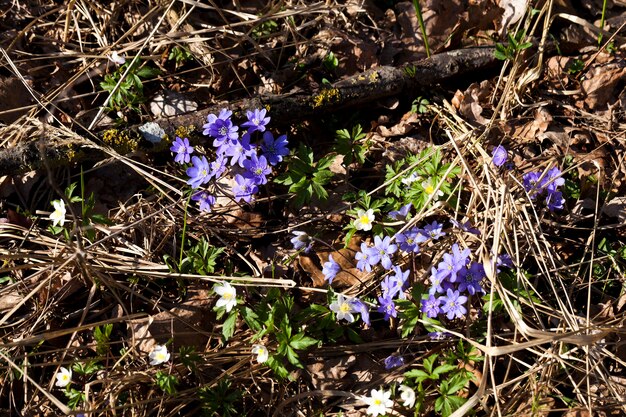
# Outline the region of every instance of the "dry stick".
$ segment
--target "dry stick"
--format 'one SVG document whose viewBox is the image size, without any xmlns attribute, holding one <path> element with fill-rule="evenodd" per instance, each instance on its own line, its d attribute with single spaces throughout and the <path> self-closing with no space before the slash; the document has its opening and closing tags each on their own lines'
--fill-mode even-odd
<svg viewBox="0 0 626 417">
<path fill-rule="evenodd" d="M 475 47 L 438 54 L 402 68 L 384 66 L 369 70 L 338 82 L 331 89 L 324 89 L 311 94 L 305 93 L 255 97 L 257 98 L 238 100 L 227 105 L 232 110 L 241 112 L 253 108 L 270 108 L 273 120 L 287 124 L 293 120 L 299 120 L 326 115 L 341 109 L 362 106 L 380 99 L 427 89 L 439 83 L 454 78 L 482 72 L 501 64 L 494 56 L 494 47 Z M 0 151 L 0 176 L 18 174 L 41 168 L 42 152 L 51 165 L 62 166 L 86 160 L 98 160 L 104 158 L 102 150 L 90 139 L 80 137 L 76 134 L 71 142 L 65 143 L 65 138 L 53 138 L 47 131 L 42 134 L 43 149 L 39 149 L 35 143 L 22 143 L 13 148 Z M 181 127 L 193 127 L 196 132 L 201 132 L 208 113 L 218 113 L 226 105 L 217 105 L 195 112 L 170 118 L 155 120 L 170 138 L 174 137 L 177 129 Z M 139 136 L 137 126 L 118 131 L 119 135 Z M 141 149 L 149 153 L 152 149 L 152 145 L 148 144 Z M 50 132 L 58 129 L 50 126 Z"/>
</svg>

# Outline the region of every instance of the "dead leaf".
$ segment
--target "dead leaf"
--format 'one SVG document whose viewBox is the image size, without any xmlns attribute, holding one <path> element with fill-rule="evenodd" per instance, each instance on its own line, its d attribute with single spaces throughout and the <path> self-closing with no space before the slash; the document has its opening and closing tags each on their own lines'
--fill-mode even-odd
<svg viewBox="0 0 626 417">
<path fill-rule="evenodd" d="M 585 97 L 584 102 L 590 110 L 606 110 L 608 105 L 616 102 L 619 95 L 623 89 L 623 83 L 626 76 L 626 61 L 621 61 L 599 66 L 590 69 L 586 74 L 586 79 L 582 81 L 581 87 Z M 578 101 L 577 105 L 582 108 L 582 103 Z"/>
<path fill-rule="evenodd" d="M 606 204 L 603 208 L 602 212 L 610 217 L 617 218 L 619 222 L 626 222 L 626 197 L 621 196 L 619 197 L 615 197 Z"/>
</svg>

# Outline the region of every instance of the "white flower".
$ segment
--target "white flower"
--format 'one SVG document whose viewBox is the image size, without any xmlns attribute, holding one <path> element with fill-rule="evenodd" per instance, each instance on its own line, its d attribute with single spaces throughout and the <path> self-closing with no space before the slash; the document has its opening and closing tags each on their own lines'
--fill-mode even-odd
<svg viewBox="0 0 626 417">
<path fill-rule="evenodd" d="M 258 363 L 263 363 L 267 361 L 269 356 L 269 353 L 267 349 L 264 345 L 260 344 L 254 344 L 252 348 L 252 353 L 257 355 L 256 359 Z"/>
<path fill-rule="evenodd" d="M 124 56 L 120 56 L 117 51 L 113 51 L 112 53 L 107 56 L 109 60 L 117 65 L 123 65 L 126 61 L 125 57 Z"/>
<path fill-rule="evenodd" d="M 444 195 L 443 191 L 439 189 L 435 191 L 435 186 L 433 183 L 432 178 L 429 178 L 429 179 L 421 183 L 422 186 L 424 190 L 429 196 L 433 194 L 432 200 L 436 202 L 439 198 L 439 197 Z"/>
<path fill-rule="evenodd" d="M 338 294 L 336 300 L 331 303 L 329 307 L 332 311 L 336 313 L 337 320 L 341 320 L 344 319 L 350 323 L 354 322 L 355 319 L 352 313 L 356 312 L 352 303 L 350 299 L 345 298 L 342 294 Z"/>
<path fill-rule="evenodd" d="M 412 184 L 414 182 L 420 179 L 420 178 L 415 171 L 411 175 L 405 178 L 402 178 L 401 181 L 402 183 L 408 186 Z"/>
<path fill-rule="evenodd" d="M 390 399 L 391 395 L 391 391 L 388 391 L 372 389 L 371 391 L 371 395 L 365 399 L 366 404 L 369 405 L 368 409 L 366 410 L 367 414 L 374 416 L 383 415 L 388 413 L 394 402 Z"/>
<path fill-rule="evenodd" d="M 63 200 L 55 200 L 51 202 L 55 210 L 50 214 L 49 219 L 53 221 L 53 226 L 58 226 L 56 225 L 62 226 L 64 225 L 66 213 L 65 204 Z"/>
<path fill-rule="evenodd" d="M 170 354 L 165 346 L 161 345 L 156 345 L 150 353 L 149 356 L 150 361 L 150 365 L 158 365 L 168 361 L 170 358 Z"/>
<path fill-rule="evenodd" d="M 216 302 L 216 307 L 220 307 L 225 306 L 226 312 L 230 312 L 233 307 L 237 305 L 236 293 L 236 289 L 227 282 L 225 282 L 221 285 L 217 285 L 214 289 L 215 293 L 222 297 Z"/>
<path fill-rule="evenodd" d="M 401 394 L 400 396 L 404 406 L 408 408 L 410 408 L 414 406 L 416 399 L 416 395 L 414 390 L 410 387 L 406 385 L 401 385 L 399 388 Z"/>
<path fill-rule="evenodd" d="M 72 376 L 72 372 L 71 369 L 68 369 L 64 367 L 60 367 L 60 369 L 56 376 L 57 381 L 56 381 L 55 385 L 59 387 L 66 387 L 71 381 Z"/>
<path fill-rule="evenodd" d="M 359 209 L 357 212 L 357 218 L 354 222 L 354 227 L 358 230 L 368 231 L 372 229 L 372 223 L 375 218 L 374 213 L 372 209 L 365 210 Z"/>
</svg>

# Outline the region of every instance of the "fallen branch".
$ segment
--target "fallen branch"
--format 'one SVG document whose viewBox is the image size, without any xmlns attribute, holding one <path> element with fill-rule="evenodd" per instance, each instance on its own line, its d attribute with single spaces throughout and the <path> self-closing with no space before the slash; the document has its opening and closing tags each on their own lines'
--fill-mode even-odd
<svg viewBox="0 0 626 417">
<path fill-rule="evenodd" d="M 380 99 L 427 89 L 444 81 L 491 69 L 500 63 L 494 56 L 494 47 L 475 47 L 442 53 L 401 68 L 384 66 L 375 68 L 337 82 L 330 88 L 324 88 L 313 94 L 300 93 L 271 96 L 262 96 L 229 103 L 228 107 L 236 113 L 255 108 L 269 108 L 274 121 L 302 120 L 316 116 L 322 116 L 343 109 L 366 105 Z M 100 132 L 92 139 L 70 132 L 65 128 L 59 128 L 35 122 L 28 129 L 37 131 L 36 136 L 30 133 L 22 134 L 20 140 L 0 151 L 0 176 L 18 174 L 42 168 L 44 159 L 51 167 L 66 165 L 70 163 L 102 159 L 110 155 L 98 149 L 109 147 L 121 154 L 140 149 L 149 152 L 165 150 L 169 141 L 163 141 L 163 145 L 154 145 L 142 139 L 137 126 L 121 129 L 111 129 Z M 155 121 L 163 130 L 168 137 L 199 135 L 209 113 L 217 113 L 225 105 L 217 105 L 195 112 Z M 9 132 L 16 129 L 14 124 L 0 130 Z"/>
</svg>

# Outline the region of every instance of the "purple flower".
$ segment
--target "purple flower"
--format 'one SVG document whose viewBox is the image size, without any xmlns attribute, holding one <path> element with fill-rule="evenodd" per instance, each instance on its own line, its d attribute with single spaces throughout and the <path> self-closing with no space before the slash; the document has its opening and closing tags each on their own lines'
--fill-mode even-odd
<svg viewBox="0 0 626 417">
<path fill-rule="evenodd" d="M 469 268 L 463 268 L 458 274 L 459 279 L 459 283 L 458 290 L 461 292 L 466 291 L 470 294 L 473 295 L 477 293 L 484 293 L 484 291 L 480 284 L 485 276 L 486 276 L 485 272 L 484 267 L 481 263 L 473 262 Z"/>
<path fill-rule="evenodd" d="M 372 266 L 373 266 L 380 262 L 385 269 L 390 269 L 392 265 L 391 257 L 389 256 L 397 251 L 397 245 L 390 243 L 391 238 L 387 235 L 383 240 L 378 236 L 374 236 L 374 249 L 370 258 L 370 262 Z"/>
<path fill-rule="evenodd" d="M 248 128 L 248 133 L 252 134 L 251 133 L 258 130 L 258 131 L 263 132 L 265 131 L 266 127 L 270 120 L 270 117 L 265 117 L 267 110 L 265 109 L 256 109 L 253 111 L 246 111 L 248 121 L 242 124 L 242 127 Z"/>
<path fill-rule="evenodd" d="M 402 207 L 398 210 L 389 212 L 389 217 L 395 220 L 405 220 L 408 214 L 412 207 L 412 203 L 408 203 L 408 204 Z"/>
<path fill-rule="evenodd" d="M 405 270 L 407 271 L 402 271 L 399 266 L 394 266 L 393 269 L 395 273 L 392 277 L 392 285 L 391 289 L 397 294 L 399 294 L 399 299 L 406 299 L 406 295 L 404 292 L 408 287 L 408 277 L 410 273 L 410 269 Z"/>
<path fill-rule="evenodd" d="M 540 174 L 537 172 L 529 172 L 523 176 L 523 184 L 526 191 L 530 196 L 533 200 L 537 194 L 541 192 L 540 178 Z"/>
<path fill-rule="evenodd" d="M 401 250 L 410 253 L 410 252 L 419 253 L 419 248 L 418 244 L 426 241 L 428 239 L 421 233 L 419 228 L 413 228 L 403 233 L 397 233 L 395 236 L 396 241 L 398 244 Z"/>
<path fill-rule="evenodd" d="M 429 290 L 429 294 L 441 293 L 445 293 L 447 288 L 452 285 L 446 281 L 442 274 L 440 274 L 438 270 L 433 267 L 431 269 L 431 275 L 429 279 L 431 286 Z"/>
<path fill-rule="evenodd" d="M 372 266 L 371 259 L 374 252 L 375 255 L 375 248 L 369 248 L 366 243 L 362 242 L 361 245 L 361 251 L 356 253 L 355 256 L 357 263 L 356 267 L 361 271 L 365 271 L 370 272 L 372 271 Z"/>
<path fill-rule="evenodd" d="M 367 305 L 363 302 L 357 298 L 353 298 L 352 303 L 353 308 L 355 312 L 358 312 L 361 316 L 362 321 L 368 326 L 372 325 L 371 324 L 369 316 L 369 309 Z"/>
<path fill-rule="evenodd" d="M 313 241 L 309 235 L 305 232 L 299 231 L 294 231 L 291 234 L 296 235 L 290 240 L 295 250 L 301 250 L 303 249 L 305 253 L 308 253 L 312 247 Z"/>
<path fill-rule="evenodd" d="M 496 261 L 496 266 L 498 274 L 500 271 L 500 267 L 505 267 L 510 269 L 514 268 L 514 264 L 512 259 L 510 255 L 509 255 L 505 253 L 500 255 L 499 255 Z"/>
<path fill-rule="evenodd" d="M 546 198 L 546 203 L 549 210 L 551 211 L 563 209 L 564 204 L 565 200 L 562 196 L 562 193 L 559 191 L 552 191 L 554 192 L 549 192 Z"/>
<path fill-rule="evenodd" d="M 555 192 L 559 186 L 564 185 L 565 179 L 561 177 L 562 173 L 557 167 L 552 167 L 554 168 L 549 169 L 541 182 L 542 188 L 546 188 L 549 193 Z"/>
<path fill-rule="evenodd" d="M 438 340 L 442 340 L 451 337 L 451 334 L 447 332 L 440 332 L 436 331 L 438 332 L 432 332 L 428 333 L 428 336 L 433 340 L 437 341 Z"/>
<path fill-rule="evenodd" d="M 333 259 L 332 255 L 329 255 L 328 261 L 323 264 L 322 272 L 325 278 L 330 285 L 332 282 L 335 277 L 340 270 L 340 265 Z"/>
<path fill-rule="evenodd" d="M 492 160 L 494 165 L 498 167 L 500 167 L 505 164 L 508 158 L 508 154 L 506 148 L 504 148 L 504 147 L 500 145 L 493 149 L 492 154 Z"/>
<path fill-rule="evenodd" d="M 431 294 L 428 299 L 421 300 L 422 307 L 421 310 L 424 313 L 430 318 L 436 318 L 441 311 L 441 300 L 433 295 Z"/>
<path fill-rule="evenodd" d="M 289 155 L 289 150 L 287 147 L 288 142 L 287 140 L 287 136 L 285 135 L 280 136 L 275 140 L 272 133 L 266 130 L 263 135 L 263 141 L 260 146 L 261 149 L 268 161 L 273 167 L 283 160 L 283 157 Z"/>
<path fill-rule="evenodd" d="M 200 210 L 203 211 L 210 212 L 212 206 L 216 203 L 216 198 L 212 195 L 205 191 L 201 191 L 194 194 L 191 199 L 199 202 Z"/>
<path fill-rule="evenodd" d="M 225 151 L 225 155 L 231 157 L 230 164 L 231 166 L 238 163 L 240 167 L 244 168 L 243 162 L 255 152 L 255 145 L 250 144 L 250 137 L 248 134 L 244 134 L 240 140 L 238 140 L 233 144 Z"/>
<path fill-rule="evenodd" d="M 434 222 L 430 224 L 425 226 L 423 229 L 423 234 L 427 235 L 429 237 L 434 240 L 436 240 L 446 235 L 446 233 L 442 231 L 443 225 L 444 224 L 440 224 L 436 221 L 434 221 Z"/>
<path fill-rule="evenodd" d="M 214 138 L 213 147 L 219 147 L 224 144 L 227 140 L 237 140 L 238 136 L 238 127 L 233 125 L 232 121 L 230 119 L 232 112 L 226 109 L 222 109 L 218 117 L 210 113 L 207 117 L 208 124 L 203 125 L 204 130 L 203 135 L 209 135 Z"/>
<path fill-rule="evenodd" d="M 384 279 L 381 284 L 381 288 L 383 291 L 383 298 L 394 298 L 397 293 L 398 293 L 399 289 L 396 285 L 395 282 L 395 278 L 390 275 L 387 275 Z"/>
<path fill-rule="evenodd" d="M 437 276 L 442 279 L 447 278 L 449 282 L 457 282 L 457 272 L 461 270 L 466 264 L 471 251 L 467 248 L 462 251 L 459 248 L 458 244 L 455 243 L 452 247 L 452 253 L 446 253 L 443 257 L 443 262 L 439 262 Z"/>
<path fill-rule="evenodd" d="M 388 370 L 398 367 L 403 366 L 405 362 L 402 356 L 398 356 L 394 354 L 393 354 L 389 356 L 384 360 L 385 369 Z"/>
<path fill-rule="evenodd" d="M 227 168 L 227 164 L 228 160 L 222 155 L 218 154 L 216 159 L 210 163 L 209 168 L 210 166 L 210 177 L 214 177 L 215 179 L 219 179 L 226 170 Z"/>
<path fill-rule="evenodd" d="M 447 289 L 447 295 L 439 297 L 443 304 L 441 309 L 446 315 L 449 320 L 456 318 L 461 318 L 467 311 L 464 305 L 467 300 L 467 296 L 461 296 L 458 290 Z"/>
<path fill-rule="evenodd" d="M 195 156 L 190 159 L 193 165 L 186 170 L 186 174 L 191 178 L 187 182 L 194 189 L 208 182 L 211 178 L 209 164 L 205 156 L 201 158 Z"/>
<path fill-rule="evenodd" d="M 188 138 L 182 138 L 176 137 L 176 138 L 173 144 L 169 149 L 176 154 L 174 161 L 181 164 L 190 162 L 190 155 L 194 152 L 194 148 L 190 146 Z"/>
<path fill-rule="evenodd" d="M 251 179 L 245 178 L 242 175 L 238 174 L 235 177 L 235 181 L 236 183 L 233 187 L 233 192 L 235 201 L 238 201 L 242 199 L 246 202 L 250 204 L 253 199 L 253 195 L 258 191 L 258 187 Z"/>
<path fill-rule="evenodd" d="M 464 231 L 464 232 L 471 233 L 476 235 L 480 235 L 482 233 L 476 228 L 472 227 L 471 223 L 469 220 L 464 223 L 462 223 L 456 220 L 451 218 L 450 223 L 457 228 L 458 228 Z"/>
<path fill-rule="evenodd" d="M 266 158 L 263 156 L 258 157 L 253 152 L 250 156 L 250 159 L 243 160 L 243 167 L 247 170 L 244 172 L 244 176 L 253 180 L 258 185 L 267 183 L 266 175 L 270 174 L 272 170 L 268 165 Z"/>
<path fill-rule="evenodd" d="M 378 297 L 378 299 L 380 306 L 377 311 L 385 314 L 384 319 L 389 321 L 391 317 L 397 317 L 397 312 L 395 304 L 390 297 L 385 298 L 383 297 Z"/>
</svg>

